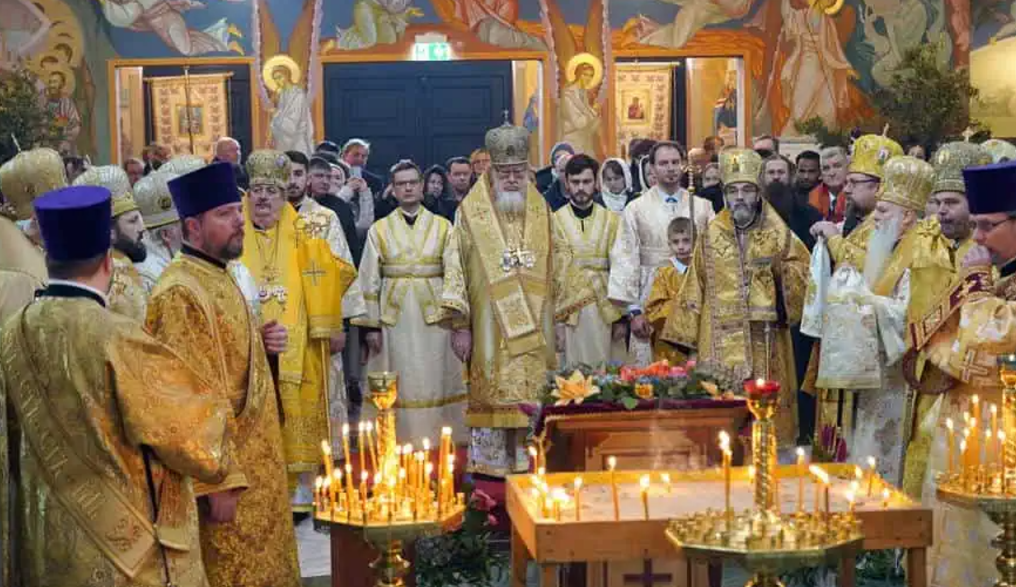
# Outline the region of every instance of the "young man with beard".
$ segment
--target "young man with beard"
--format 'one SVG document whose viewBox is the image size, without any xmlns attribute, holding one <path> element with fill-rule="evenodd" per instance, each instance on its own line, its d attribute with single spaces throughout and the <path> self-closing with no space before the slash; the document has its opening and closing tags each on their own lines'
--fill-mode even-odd
<svg viewBox="0 0 1016 587">
<path fill-rule="evenodd" d="M 822 214 L 808 203 L 793 187 L 795 180 L 795 169 L 789 159 L 781 155 L 774 155 L 764 160 L 763 164 L 762 181 L 765 199 L 775 210 L 810 251 L 816 241 L 809 231 L 812 226 L 823 219 Z"/>
<path fill-rule="evenodd" d="M 908 156 L 891 158 L 884 168 L 884 180 L 872 218 L 873 223 L 863 270 L 847 264 L 840 265 L 833 276 L 823 323 L 823 332 L 835 337 L 836 344 L 823 344 L 819 367 L 819 381 L 834 381 L 854 397 L 852 410 L 856 424 L 845 432 L 851 459 L 860 465 L 870 455 L 876 457 L 879 473 L 893 485 L 902 483 L 904 432 L 908 430 L 912 397 L 904 375 L 902 360 L 906 348 L 904 340 L 908 308 L 917 304 L 925 293 L 917 284 L 928 279 L 923 273 L 937 268 L 926 266 L 927 251 L 920 248 L 923 231 L 933 227 L 918 223 L 934 184 L 934 170 L 929 163 Z M 863 354 L 868 349 L 878 349 L 877 365 Z M 872 390 L 873 370 L 878 381 Z M 867 322 L 877 316 L 873 327 Z"/>
<path fill-rule="evenodd" d="M 1016 262 L 1016 183 L 1016 161 L 964 168 L 962 174 L 975 243 L 962 258 L 960 278 L 935 300 L 928 311 L 910 326 L 910 343 L 928 356 L 930 362 L 950 375 L 956 384 L 942 396 L 939 423 L 949 416 L 958 422 L 970 409 L 970 398 L 977 393 L 987 403 L 1003 405 L 997 358 L 1016 352 L 1016 331 L 1013 318 L 1016 307 Z M 997 526 L 979 511 L 947 505 L 935 499 L 934 472 L 943 470 L 949 458 L 945 437 L 937 426 L 931 433 L 933 443 L 927 463 L 924 487 L 924 504 L 933 506 L 935 529 L 967 537 L 964 541 L 939 541 L 929 552 L 929 586 L 989 585 L 997 577 L 992 558 L 984 556 L 984 547 L 997 532 Z"/>
<path fill-rule="evenodd" d="M 659 142 L 651 150 L 648 160 L 659 182 L 625 207 L 618 236 L 611 253 L 608 298 L 625 307 L 630 318 L 631 331 L 630 352 L 635 361 L 643 365 L 652 361 L 651 336 L 652 330 L 643 313 L 645 301 L 649 295 L 656 269 L 668 265 L 671 254 L 667 241 L 667 226 L 674 217 L 686 217 L 692 219 L 696 233 L 703 231 L 715 216 L 712 204 L 703 198 L 693 195 L 681 187 L 681 181 L 685 174 L 683 150 L 679 144 L 671 142 Z"/>
<path fill-rule="evenodd" d="M 627 327 L 623 320 L 623 312 L 607 299 L 607 280 L 610 268 L 610 253 L 616 239 L 620 217 L 595 201 L 598 193 L 597 176 L 599 165 L 594 159 L 583 153 L 570 158 L 564 170 L 570 196 L 569 204 L 553 214 L 554 230 L 559 233 L 559 239 L 566 240 L 572 248 L 574 263 L 583 273 L 594 292 L 594 297 L 561 325 L 565 365 L 597 365 L 612 362 L 624 363 L 628 360 L 625 345 Z"/>
<path fill-rule="evenodd" d="M 313 476 L 320 460 L 320 441 L 329 436 L 329 357 L 344 346 L 341 302 L 343 295 L 356 276 L 356 268 L 333 252 L 324 238 L 334 216 L 325 208 L 299 212 L 288 204 L 284 191 L 293 180 L 289 156 L 277 151 L 259 150 L 249 155 L 246 164 L 251 187 L 246 199 L 243 262 L 250 270 L 258 286 L 261 318 L 265 324 L 278 323 L 290 334 L 285 350 L 279 355 L 278 386 L 285 420 L 283 424 L 283 439 L 293 512 L 310 512 L 313 501 Z"/>
<path fill-rule="evenodd" d="M 530 462 L 524 444 L 529 421 L 518 405 L 535 401 L 549 369 L 556 369 L 555 323 L 563 321 L 594 296 L 573 264 L 572 248 L 551 229 L 550 210 L 529 179 L 530 133 L 524 128 L 506 124 L 487 132 L 485 144 L 491 155 L 492 168 L 483 180 L 476 183 L 459 207 L 445 262 L 444 289 L 441 305 L 452 314 L 452 347 L 457 357 L 468 365 L 469 405 L 466 420 L 471 432 L 468 471 L 497 478 L 527 470 Z"/>
<path fill-rule="evenodd" d="M 231 164 L 218 162 L 175 179 L 168 185 L 183 223 L 183 245 L 181 253 L 167 269 L 152 294 L 145 327 L 154 336 L 177 351 L 233 408 L 234 424 L 229 435 L 233 459 L 221 483 L 194 483 L 194 492 L 198 496 L 201 551 L 211 587 L 298 587 L 301 582 L 287 488 L 280 416 L 266 352 L 268 345 L 277 351 L 286 346 L 286 331 L 269 334 L 272 324 L 260 325 L 228 270 L 227 263 L 243 255 L 245 232 L 243 206 Z"/>
<path fill-rule="evenodd" d="M 661 335 L 661 340 L 694 350 L 703 363 L 715 363 L 733 371 L 743 379 L 765 378 L 782 382 L 776 426 L 779 446 L 790 447 L 797 441 L 796 374 L 789 327 L 800 322 L 809 268 L 808 250 L 760 195 L 759 182 L 763 160 L 754 150 L 728 149 L 719 154 L 726 201 L 725 209 L 699 235 L 692 262 L 681 291 L 674 303 Z"/>
<path fill-rule="evenodd" d="M 403 374 L 399 387 L 399 400 L 396 405 L 398 438 L 417 439 L 427 437 L 443 426 L 450 426 L 458 435 L 457 440 L 464 441 L 466 437 L 463 425 L 467 395 L 462 380 L 462 364 L 450 348 L 450 331 L 441 323 L 445 316 L 439 305 L 444 282 L 444 262 L 452 232 L 451 222 L 423 207 L 423 176 L 418 166 L 410 161 L 401 161 L 391 168 L 389 180 L 399 204 L 398 210 L 378 221 L 369 230 L 359 278 L 367 305 L 367 316 L 354 320 L 354 324 L 367 331 L 365 338 L 369 351 L 366 372 L 391 371 Z"/>
<path fill-rule="evenodd" d="M 134 264 L 144 262 L 148 253 L 142 239 L 146 229 L 141 214 L 135 201 L 128 177 L 120 166 L 108 165 L 89 168 L 74 181 L 74 185 L 90 185 L 104 187 L 112 193 L 112 210 L 111 239 L 113 250 L 114 273 L 109 293 L 110 310 L 141 321 L 145 318 L 147 295 L 141 276 Z"/>
</svg>

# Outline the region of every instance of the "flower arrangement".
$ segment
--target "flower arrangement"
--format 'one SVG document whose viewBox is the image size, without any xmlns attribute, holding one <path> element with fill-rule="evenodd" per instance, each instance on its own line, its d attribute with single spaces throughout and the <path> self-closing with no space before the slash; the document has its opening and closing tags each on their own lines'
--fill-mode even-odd
<svg viewBox="0 0 1016 587">
<path fill-rule="evenodd" d="M 565 406 L 591 404 L 619 404 L 630 411 L 647 401 L 706 399 L 733 399 L 740 396 L 734 394 L 734 390 L 740 390 L 743 381 L 730 371 L 710 365 L 697 364 L 693 359 L 681 365 L 672 365 L 664 359 L 644 367 L 610 365 L 598 367 L 583 365 L 570 366 L 549 375 L 548 382 L 541 395 L 541 406 Z"/>
<path fill-rule="evenodd" d="M 498 524 L 494 512 L 497 504 L 494 499 L 481 490 L 473 489 L 469 495 L 466 508 L 460 528 L 449 534 L 419 541 L 414 566 L 418 585 L 422 587 L 442 587 L 458 585 L 485 587 L 502 584 L 508 567 L 507 551 L 492 542 L 492 530 Z"/>
</svg>

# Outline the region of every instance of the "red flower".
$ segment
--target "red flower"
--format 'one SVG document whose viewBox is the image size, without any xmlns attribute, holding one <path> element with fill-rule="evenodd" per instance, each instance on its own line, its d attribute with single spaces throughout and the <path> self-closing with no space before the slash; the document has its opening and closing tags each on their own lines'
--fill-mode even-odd
<svg viewBox="0 0 1016 587">
<path fill-rule="evenodd" d="M 689 370 L 694 369 L 697 365 L 697 361 L 694 359 L 689 359 L 685 364 L 685 368 Z"/>
<path fill-rule="evenodd" d="M 496 507 L 497 501 L 481 490 L 478 489 L 473 491 L 470 498 L 470 507 L 478 511 L 489 512 Z"/>
<path fill-rule="evenodd" d="M 498 523 L 498 519 L 492 514 L 488 514 L 487 519 L 487 525 L 492 526 L 496 526 Z"/>
</svg>

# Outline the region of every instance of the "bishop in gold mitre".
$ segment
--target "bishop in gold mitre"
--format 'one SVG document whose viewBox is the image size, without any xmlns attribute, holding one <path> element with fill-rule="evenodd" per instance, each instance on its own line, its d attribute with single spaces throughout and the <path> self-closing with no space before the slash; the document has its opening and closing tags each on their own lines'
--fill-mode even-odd
<svg viewBox="0 0 1016 587">
<path fill-rule="evenodd" d="M 88 167 L 75 181 L 73 185 L 88 185 L 105 187 L 112 193 L 112 212 L 111 238 L 115 271 L 113 281 L 109 293 L 111 310 L 140 321 L 144 321 L 147 293 L 140 274 L 133 264 L 145 261 L 146 250 L 142 241 L 145 227 L 141 213 L 135 200 L 128 176 L 121 167 L 114 165 Z"/>
<path fill-rule="evenodd" d="M 759 177 L 762 167 L 762 158 L 752 150 L 729 149 L 720 153 L 720 169 L 724 187 L 725 207 L 698 237 L 690 269 L 661 335 L 662 340 L 696 351 L 700 361 L 715 364 L 734 371 L 744 378 L 764 378 L 781 382 L 777 428 L 779 446 L 789 446 L 796 441 L 796 400 L 797 386 L 794 356 L 789 327 L 800 322 L 809 266 L 809 254 L 805 246 L 761 196 Z"/>
<path fill-rule="evenodd" d="M 980 420 L 991 419 L 986 407 L 993 403 L 1004 411 L 998 365 L 998 358 L 1016 353 L 1016 250 L 1016 166 L 1015 162 L 967 166 L 961 170 L 975 243 L 959 261 L 957 279 L 931 303 L 925 314 L 909 324 L 909 344 L 927 356 L 927 362 L 950 376 L 955 383 L 942 397 L 936 426 L 928 453 L 922 500 L 925 505 L 933 507 L 936 536 L 964 536 L 964 540 L 937 541 L 929 551 L 929 585 L 940 587 L 956 585 L 989 585 L 995 580 L 994 559 L 983 547 L 998 533 L 998 528 L 979 510 L 951 506 L 934 499 L 935 475 L 947 468 L 949 460 L 944 420 L 951 417 L 958 432 L 963 423 L 962 415 L 971 412 L 973 394 L 979 395 Z"/>
<path fill-rule="evenodd" d="M 176 352 L 147 335 L 137 321 L 108 311 L 106 294 L 114 272 L 110 252 L 111 203 L 109 191 L 99 186 L 61 188 L 35 200 L 35 211 L 45 246 L 50 282 L 40 296 L 0 325 L 0 518 L 1 584 L 22 587 L 90 586 L 95 587 L 208 587 L 198 536 L 197 508 L 191 483 L 218 483 L 232 463 L 225 439 L 233 424 L 231 405 Z"/>
<path fill-rule="evenodd" d="M 236 459 L 220 483 L 195 483 L 201 509 L 200 528 L 202 553 L 211 587 L 298 587 L 300 583 L 295 540 L 287 488 L 279 406 L 262 337 L 264 329 L 246 301 L 226 263 L 243 255 L 245 218 L 240 194 L 229 163 L 217 163 L 177 177 L 168 185 L 183 224 L 184 243 L 181 252 L 165 270 L 149 300 L 146 327 L 154 336 L 172 347 L 213 386 L 216 396 L 230 401 L 236 423 L 230 434 Z"/>
<path fill-rule="evenodd" d="M 19 153 L 0 167 L 0 189 L 6 202 L 0 206 L 0 322 L 33 299 L 35 291 L 45 287 L 47 277 L 44 255 L 33 216 L 32 203 L 36 196 L 67 185 L 62 159 L 56 151 L 46 148 L 39 148 Z"/>
<path fill-rule="evenodd" d="M 286 350 L 278 356 L 279 391 L 285 416 L 283 439 L 294 511 L 311 511 L 313 504 L 313 481 L 321 461 L 321 441 L 331 439 L 329 421 L 329 369 L 331 340 L 342 335 L 342 297 L 356 277 L 355 268 L 332 252 L 315 217 L 300 213 L 287 203 L 285 192 L 291 173 L 290 159 L 283 152 L 270 150 L 252 152 L 246 163 L 250 186 L 244 206 L 245 220 L 244 252 L 240 260 L 251 272 L 257 283 L 262 324 L 276 322 L 286 328 L 287 334 Z"/>
<path fill-rule="evenodd" d="M 523 445 L 529 422 L 518 405 L 536 402 L 548 370 L 556 367 L 554 323 L 564 320 L 594 298 L 572 260 L 572 251 L 566 239 L 552 229 L 550 209 L 528 178 L 529 131 L 507 124 L 488 131 L 485 142 L 493 166 L 480 178 L 460 204 L 445 261 L 444 287 L 441 306 L 454 313 L 452 344 L 457 357 L 468 365 L 469 394 L 466 423 L 470 428 L 469 470 L 497 478 L 528 469 L 528 457 Z"/>
</svg>

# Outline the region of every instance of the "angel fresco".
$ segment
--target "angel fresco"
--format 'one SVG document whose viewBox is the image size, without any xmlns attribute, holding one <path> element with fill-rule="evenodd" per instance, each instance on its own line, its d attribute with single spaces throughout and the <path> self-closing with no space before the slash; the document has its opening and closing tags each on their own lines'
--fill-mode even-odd
<svg viewBox="0 0 1016 587">
<path fill-rule="evenodd" d="M 682 48 L 700 30 L 709 25 L 715 25 L 745 17 L 752 6 L 752 0 L 657 0 L 663 2 L 681 7 L 671 23 L 661 25 L 645 17 L 640 17 L 636 34 L 640 43 L 669 48 Z"/>
<path fill-rule="evenodd" d="M 561 141 L 571 144 L 575 151 L 585 153 L 598 159 L 603 159 L 605 151 L 601 134 L 603 106 L 606 102 L 607 87 L 604 64 L 610 62 L 605 57 L 607 45 L 610 41 L 610 33 L 604 0 L 590 0 L 587 22 L 581 45 L 572 32 L 555 0 L 541 0 L 541 7 L 545 21 L 546 41 L 553 50 L 551 54 L 551 68 L 557 70 L 558 85 L 562 79 L 566 81 L 559 93 L 559 119 L 558 129 Z"/>
<path fill-rule="evenodd" d="M 305 0 L 296 24 L 290 36 L 288 54 L 282 52 L 279 32 L 269 11 L 266 0 L 254 0 L 254 21 L 257 27 L 258 35 L 254 48 L 261 72 L 258 86 L 263 104 L 270 104 L 269 110 L 271 117 L 269 122 L 270 136 L 269 143 L 273 148 L 283 151 L 293 150 L 308 154 L 313 153 L 314 139 L 314 128 L 312 114 L 312 105 L 316 90 L 318 67 L 311 66 L 316 61 L 318 36 L 315 31 L 314 23 L 318 21 L 322 10 L 321 0 Z"/>
<path fill-rule="evenodd" d="M 874 48 L 875 57 L 871 72 L 876 83 L 884 88 L 890 85 L 894 74 L 906 53 L 924 43 L 934 43 L 940 45 L 937 54 L 941 68 L 947 67 L 951 59 L 952 45 L 948 34 L 945 30 L 946 14 L 942 0 L 934 1 L 936 18 L 929 26 L 930 16 L 928 6 L 921 0 L 865 0 L 861 7 L 860 18 L 863 26 L 865 41 Z M 875 27 L 876 21 L 881 21 L 881 27 Z"/>
<path fill-rule="evenodd" d="M 535 31 L 528 31 L 521 28 L 524 24 L 518 20 L 519 9 L 518 0 L 431 0 L 432 5 L 441 20 L 459 30 L 470 31 L 483 42 L 503 48 L 543 50 L 547 49 L 546 44 Z"/>
<path fill-rule="evenodd" d="M 401 40 L 412 18 L 421 18 L 424 12 L 412 5 L 412 0 L 356 0 L 353 6 L 353 24 L 347 29 L 337 28 L 334 44 L 341 49 L 351 50 L 368 48 L 377 45 L 393 44 Z"/>
<path fill-rule="evenodd" d="M 156 33 L 169 47 L 186 56 L 193 56 L 217 52 L 228 52 L 245 53 L 233 37 L 242 37 L 242 33 L 235 25 L 222 18 L 203 30 L 190 29 L 185 21 L 183 14 L 191 10 L 205 8 L 205 4 L 197 0 L 100 0 L 102 13 L 108 22 L 115 27 L 144 32 L 148 31 Z M 245 0 L 222 0 L 227 2 L 238 3 Z"/>
</svg>

